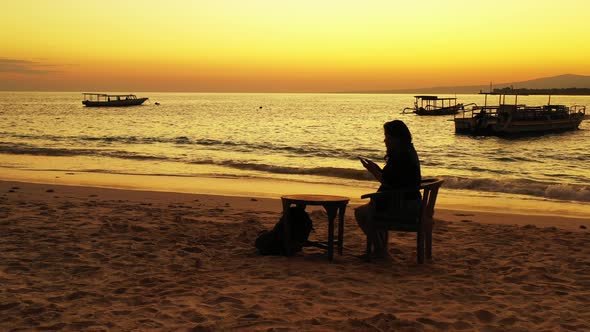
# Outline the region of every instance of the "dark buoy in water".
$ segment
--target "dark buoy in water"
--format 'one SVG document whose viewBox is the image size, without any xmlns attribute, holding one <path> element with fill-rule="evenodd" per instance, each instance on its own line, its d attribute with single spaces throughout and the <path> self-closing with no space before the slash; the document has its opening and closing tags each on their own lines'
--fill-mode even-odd
<svg viewBox="0 0 590 332">
<path fill-rule="evenodd" d="M 260 106 L 259 109 L 262 109 L 263 107 L 264 106 Z"/>
<path fill-rule="evenodd" d="M 155 102 L 155 105 L 158 106 L 161 104 L 159 102 Z"/>
</svg>

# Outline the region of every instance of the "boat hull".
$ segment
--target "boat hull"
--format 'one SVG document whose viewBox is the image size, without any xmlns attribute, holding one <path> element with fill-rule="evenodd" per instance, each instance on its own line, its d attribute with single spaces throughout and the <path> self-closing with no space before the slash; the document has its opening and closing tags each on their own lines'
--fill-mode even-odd
<svg viewBox="0 0 590 332">
<path fill-rule="evenodd" d="M 512 121 L 508 123 L 499 121 L 495 119 L 490 119 L 483 123 L 479 120 L 474 118 L 457 118 L 454 120 L 455 124 L 455 132 L 459 134 L 480 135 L 486 136 L 490 135 L 502 136 L 536 134 L 574 130 L 578 128 L 583 118 L 582 114 L 581 116 L 574 115 L 569 118 L 563 119 L 558 119 L 539 121 Z"/>
<path fill-rule="evenodd" d="M 120 107 L 135 106 L 143 104 L 148 98 L 138 98 L 136 99 L 125 99 L 121 100 L 101 101 L 95 101 L 85 100 L 81 102 L 87 107 Z"/>
<path fill-rule="evenodd" d="M 417 115 L 424 116 L 431 116 L 448 115 L 452 115 L 458 113 L 462 105 L 460 104 L 454 106 L 441 108 L 433 109 L 418 108 L 413 112 Z"/>
</svg>

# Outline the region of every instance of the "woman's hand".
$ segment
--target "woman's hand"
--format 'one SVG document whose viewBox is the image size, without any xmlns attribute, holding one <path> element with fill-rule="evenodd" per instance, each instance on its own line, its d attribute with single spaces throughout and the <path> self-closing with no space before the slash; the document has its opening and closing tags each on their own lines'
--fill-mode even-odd
<svg viewBox="0 0 590 332">
<path fill-rule="evenodd" d="M 379 181 L 381 182 L 382 176 L 382 169 L 376 164 L 372 161 L 364 158 L 359 158 L 363 166 Z"/>
</svg>

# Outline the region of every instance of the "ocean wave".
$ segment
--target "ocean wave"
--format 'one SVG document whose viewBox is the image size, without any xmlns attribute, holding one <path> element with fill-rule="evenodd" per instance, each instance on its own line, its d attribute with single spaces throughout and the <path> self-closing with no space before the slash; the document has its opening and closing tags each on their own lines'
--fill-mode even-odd
<svg viewBox="0 0 590 332">
<path fill-rule="evenodd" d="M 494 193 L 520 194 L 551 199 L 590 202 L 590 186 L 585 185 L 552 183 L 523 179 L 515 179 L 505 178 L 501 179 L 479 178 L 472 178 L 452 176 L 439 176 L 445 181 L 444 188 L 471 190 Z M 310 168 L 290 167 L 232 161 L 215 162 L 210 160 L 193 161 L 194 164 L 212 164 L 244 170 L 256 171 L 279 174 L 306 175 L 312 175 L 345 179 L 363 181 L 370 181 L 375 179 L 366 170 L 330 167 L 320 167 Z"/>
<path fill-rule="evenodd" d="M 503 178 L 496 179 L 486 178 L 474 178 L 451 176 L 439 176 L 445 180 L 444 188 L 470 190 L 494 193 L 502 193 L 526 195 L 550 199 L 590 202 L 590 185 L 548 183 L 534 180 Z M 307 175 L 361 181 L 373 181 L 373 176 L 363 169 L 358 169 L 331 167 L 309 167 L 281 166 L 232 160 L 216 161 L 209 159 L 192 161 L 188 164 L 209 165 L 216 165 L 241 170 L 273 174 L 296 175 Z M 28 146 L 21 144 L 16 146 L 0 143 L 0 153 L 37 155 L 46 156 L 96 156 L 137 160 L 171 160 L 170 158 L 140 154 L 124 151 L 85 149 L 43 148 Z M 172 176 L 172 174 L 144 174 L 148 175 L 165 175 Z M 435 176 L 428 173 L 428 177 Z M 111 172 L 105 170 L 101 172 Z M 181 160 L 175 161 L 186 162 Z"/>
<path fill-rule="evenodd" d="M 499 157 L 493 156 L 489 158 L 500 162 L 536 162 L 537 160 L 530 158 L 519 156 L 509 156 Z"/>
<path fill-rule="evenodd" d="M 245 162 L 229 160 L 217 162 L 210 160 L 199 160 L 191 162 L 193 164 L 211 164 L 243 170 L 257 171 L 262 172 L 278 174 L 303 175 L 313 175 L 339 178 L 364 181 L 373 179 L 372 175 L 365 170 L 333 167 L 323 167 L 307 168 L 287 166 L 280 166 Z"/>
<path fill-rule="evenodd" d="M 128 151 L 99 149 L 77 148 L 57 148 L 39 147 L 23 143 L 12 143 L 0 142 L 0 153 L 7 154 L 23 155 L 46 156 L 56 156 L 60 157 L 65 156 L 90 156 L 107 157 L 136 160 L 169 160 L 170 158 L 161 156 L 145 155 Z"/>
<path fill-rule="evenodd" d="M 104 136 L 100 137 L 88 136 L 67 136 L 45 135 L 23 134 L 8 132 L 0 132 L 0 137 L 59 142 L 79 142 L 83 144 L 86 142 L 102 142 L 110 145 L 118 143 L 123 144 L 157 144 L 155 143 L 178 145 L 191 145 L 207 147 L 208 149 L 223 150 L 227 151 L 232 150 L 240 152 L 257 152 L 280 153 L 290 155 L 309 156 L 314 157 L 347 159 L 351 160 L 356 159 L 357 154 L 376 159 L 382 158 L 380 151 L 367 149 L 359 149 L 345 150 L 332 147 L 306 146 L 299 147 L 295 146 L 276 144 L 269 142 L 252 143 L 251 142 L 222 140 L 207 138 L 198 138 L 192 139 L 186 136 L 168 137 L 148 137 L 126 136 Z"/>
<path fill-rule="evenodd" d="M 24 143 L 14 143 L 0 142 L 0 153 L 7 154 L 21 154 L 41 156 L 92 156 L 116 158 L 134 160 L 164 160 L 192 164 L 221 166 L 241 170 L 273 174 L 296 175 L 308 175 L 359 181 L 370 181 L 375 179 L 364 169 L 359 169 L 332 167 L 312 167 L 280 166 L 261 163 L 233 160 L 214 160 L 210 159 L 192 160 L 137 153 L 129 151 L 102 149 L 50 147 L 39 147 Z M 461 189 L 495 193 L 519 194 L 552 199 L 590 202 L 590 186 L 586 185 L 544 182 L 536 180 L 524 179 L 515 179 L 500 175 L 497 179 L 479 177 L 475 178 L 451 176 L 441 176 L 445 181 L 444 187 L 451 189 Z M 585 183 L 578 178 L 577 182 Z M 435 176 L 429 173 L 428 177 Z"/>
<path fill-rule="evenodd" d="M 494 193 L 499 193 L 516 194 L 547 198 L 550 199 L 590 202 L 590 186 L 582 185 L 549 183 L 530 180 L 509 179 L 470 178 L 450 176 L 440 176 L 445 182 L 443 187 L 453 189 L 463 189 Z M 290 174 L 315 175 L 365 181 L 374 179 L 366 170 L 325 167 L 302 169 L 291 167 L 275 167 L 268 165 L 255 165 L 231 162 L 224 165 L 226 166 L 275 173 Z"/>
<path fill-rule="evenodd" d="M 526 195 L 561 200 L 568 200 L 586 202 L 590 202 L 590 186 L 573 184 L 564 184 L 550 183 L 524 179 L 508 179 L 470 178 L 450 176 L 441 177 L 445 180 L 444 187 L 454 189 L 459 189 L 474 190 L 486 192 L 493 192 Z"/>
</svg>

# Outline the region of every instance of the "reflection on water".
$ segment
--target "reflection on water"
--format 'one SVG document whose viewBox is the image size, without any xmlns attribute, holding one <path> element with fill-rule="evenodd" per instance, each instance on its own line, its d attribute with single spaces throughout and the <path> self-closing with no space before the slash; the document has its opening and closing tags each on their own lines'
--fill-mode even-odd
<svg viewBox="0 0 590 332">
<path fill-rule="evenodd" d="M 401 115 L 400 111 L 413 103 L 412 95 L 283 94 L 232 94 L 138 93 L 150 97 L 151 103 L 139 107 L 121 108 L 83 108 L 80 93 L 46 93 L 0 92 L 0 166 L 33 169 L 50 169 L 99 172 L 104 173 L 273 178 L 298 181 L 372 186 L 370 178 L 355 157 L 362 156 L 380 162 L 384 153 L 382 123 L 394 119 L 401 119 L 407 123 L 414 136 L 414 143 L 421 159 L 424 176 L 441 176 L 447 179 L 445 187 L 500 193 L 513 193 L 555 199 L 590 202 L 590 173 L 587 168 L 590 160 L 590 122 L 583 121 L 580 130 L 541 136 L 509 139 L 493 137 L 472 137 L 455 135 L 452 116 L 421 117 L 411 114 Z M 590 105 L 590 97 L 552 96 L 552 103 Z M 458 102 L 483 104 L 483 95 L 457 95 Z M 543 96 L 521 96 L 518 103 L 545 104 L 548 98 Z"/>
</svg>

